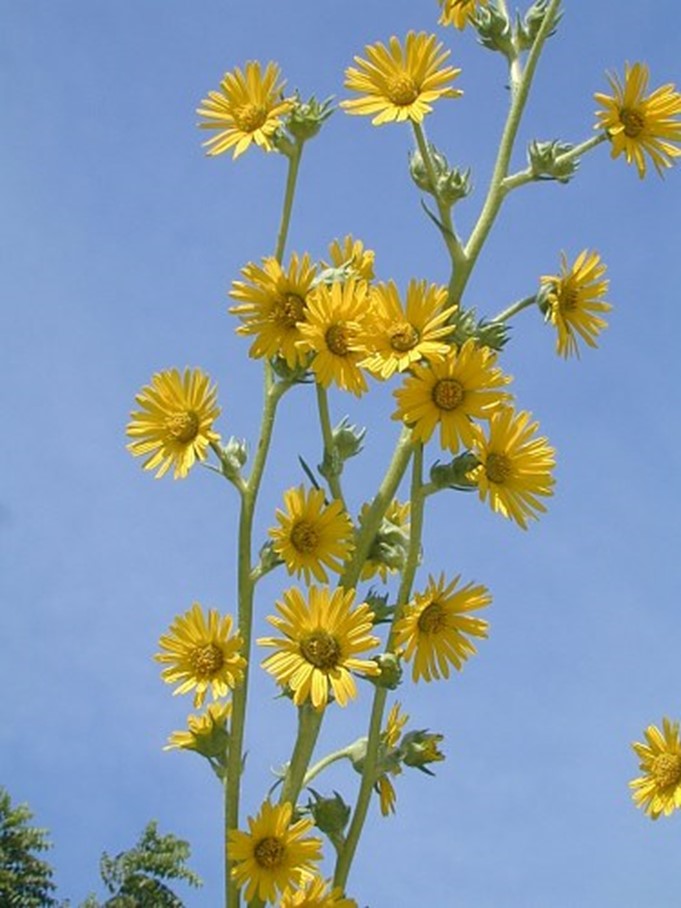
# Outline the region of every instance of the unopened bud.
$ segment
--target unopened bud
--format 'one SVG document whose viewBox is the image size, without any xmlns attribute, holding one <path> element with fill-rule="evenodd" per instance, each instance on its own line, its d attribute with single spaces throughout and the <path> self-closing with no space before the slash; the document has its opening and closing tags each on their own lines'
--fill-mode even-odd
<svg viewBox="0 0 681 908">
<path fill-rule="evenodd" d="M 579 160 L 574 157 L 562 162 L 561 157 L 572 150 L 573 146 L 558 140 L 541 142 L 535 139 L 528 147 L 528 160 L 534 179 L 553 179 L 565 184 L 573 177 L 579 166 Z"/>
<path fill-rule="evenodd" d="M 432 776 L 433 772 L 426 768 L 427 764 L 444 760 L 445 756 L 438 748 L 439 743 L 443 740 L 443 735 L 430 733 L 426 730 L 411 731 L 404 736 L 400 745 L 403 764 L 420 770 Z"/>
</svg>

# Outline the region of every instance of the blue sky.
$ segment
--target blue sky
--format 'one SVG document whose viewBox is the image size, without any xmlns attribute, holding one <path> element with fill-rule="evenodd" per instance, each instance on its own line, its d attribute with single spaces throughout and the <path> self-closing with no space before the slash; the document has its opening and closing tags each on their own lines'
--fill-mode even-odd
<svg viewBox="0 0 681 908">
<path fill-rule="evenodd" d="M 77 902 L 96 886 L 98 857 L 130 846 L 150 817 L 190 842 L 205 888 L 186 897 L 188 907 L 218 905 L 221 890 L 220 791 L 198 757 L 160 751 L 168 732 L 183 725 L 190 703 L 171 696 L 151 658 L 160 632 L 195 600 L 230 612 L 234 599 L 235 495 L 218 477 L 197 469 L 186 482 L 155 482 L 124 450 L 124 428 L 137 390 L 160 368 L 202 366 L 220 386 L 221 432 L 254 440 L 260 408 L 260 373 L 227 312 L 227 289 L 243 265 L 273 251 L 286 168 L 276 155 L 205 159 L 193 110 L 226 70 L 249 59 L 275 60 L 303 95 L 343 97 L 342 71 L 368 42 L 438 26 L 435 0 L 258 3 L 52 0 L 0 0 L 3 138 L 0 147 L 2 345 L 0 395 L 5 440 L 0 501 L 0 781 L 51 830 L 60 894 Z M 360 904 L 378 907 L 422 903 L 460 908 L 671 908 L 678 903 L 680 818 L 651 823 L 630 802 L 626 783 L 638 770 L 629 743 L 665 714 L 681 719 L 678 596 L 680 434 L 674 377 L 681 183 L 677 172 L 643 181 L 603 146 L 587 157 L 572 185 L 532 184 L 511 197 L 481 258 L 467 301 L 489 316 L 534 289 L 539 275 L 556 272 L 559 255 L 595 247 L 609 266 L 612 324 L 598 349 L 566 363 L 555 356 L 553 334 L 533 311 L 520 314 L 502 364 L 514 377 L 517 402 L 534 413 L 558 451 L 557 492 L 545 517 L 525 534 L 468 496 L 443 494 L 430 500 L 422 576 L 442 570 L 487 584 L 494 595 L 490 638 L 460 676 L 436 685 L 403 686 L 398 694 L 416 725 L 445 733 L 446 759 L 434 780 L 411 773 L 398 779 L 398 813 L 385 821 L 373 810 L 348 889 Z M 379 278 L 446 280 L 446 257 L 406 172 L 410 131 L 337 114 L 305 153 L 288 249 L 322 257 L 331 238 L 353 232 L 375 250 Z M 649 62 L 653 85 L 679 80 L 680 11 L 671 0 L 648 5 L 601 0 L 587 6 L 566 0 L 564 20 L 542 59 L 514 162 L 523 167 L 525 143 L 533 137 L 580 141 L 592 132 L 594 91 L 606 90 L 605 69 L 622 71 L 625 60 Z M 477 46 L 472 34 L 438 30 L 462 71 L 463 100 L 442 102 L 427 123 L 430 137 L 455 161 L 473 168 L 476 193 L 456 210 L 466 234 L 480 207 L 507 101 L 503 60 Z M 300 388 L 283 401 L 257 523 L 263 538 L 284 489 L 301 481 L 296 456 L 317 462 L 320 451 L 309 418 L 311 389 Z M 249 729 L 245 807 L 253 813 L 270 783 L 269 768 L 288 758 L 293 718 L 268 677 L 256 671 L 257 716 Z M 369 427 L 366 452 L 348 471 L 349 495 L 357 506 L 373 492 L 397 433 L 389 390 L 377 389 L 364 400 L 333 397 L 334 413 Z M 328 717 L 319 753 L 363 734 L 369 697 L 364 688 L 357 703 Z M 288 578 L 279 574 L 261 585 L 256 633 Z M 357 778 L 342 766 L 324 781 L 351 798 Z"/>
</svg>

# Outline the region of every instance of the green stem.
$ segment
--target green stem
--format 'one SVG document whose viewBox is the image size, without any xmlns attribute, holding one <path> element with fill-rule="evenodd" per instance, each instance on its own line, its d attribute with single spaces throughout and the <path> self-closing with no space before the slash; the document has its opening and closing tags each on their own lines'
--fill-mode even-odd
<svg viewBox="0 0 681 908">
<path fill-rule="evenodd" d="M 367 748 L 360 786 L 352 818 L 346 840 L 339 854 L 334 877 L 334 884 L 344 889 L 366 818 L 376 777 L 376 769 L 383 714 L 388 692 L 386 688 L 376 687 L 370 721 Z M 397 603 L 386 648 L 388 652 L 393 652 L 395 644 L 395 627 L 410 596 L 412 584 L 419 561 L 423 526 L 424 504 L 422 473 L 423 469 L 423 445 L 419 444 L 414 447 L 412 470 L 410 525 L 410 538 L 408 554 L 400 585 Z"/>
<path fill-rule="evenodd" d="M 355 549 L 351 560 L 340 578 L 339 585 L 347 589 L 356 587 L 356 585 L 374 539 L 386 511 L 392 501 L 409 462 L 414 446 L 411 437 L 411 429 L 404 425 L 385 475 L 374 498 L 355 541 Z"/>
<path fill-rule="evenodd" d="M 489 321 L 496 323 L 506 322 L 507 321 L 516 314 L 526 308 L 536 303 L 536 296 L 533 295 L 516 302 L 496 315 Z"/>
<path fill-rule="evenodd" d="M 451 212 L 451 205 L 446 204 L 440 197 L 437 191 L 437 179 L 433 162 L 423 126 L 417 122 L 412 122 L 413 132 L 424 164 L 437 206 L 442 226 L 442 234 L 449 253 L 452 265 L 452 274 L 465 264 L 466 256 L 456 232 Z"/>
<path fill-rule="evenodd" d="M 246 709 L 250 671 L 253 603 L 255 583 L 252 572 L 252 541 L 253 519 L 258 494 L 272 435 L 277 405 L 283 394 L 289 386 L 282 382 L 274 382 L 272 367 L 267 363 L 265 369 L 265 394 L 263 415 L 259 438 L 251 473 L 242 496 L 238 535 L 238 595 L 239 603 L 238 626 L 243 642 L 243 652 L 247 660 L 243 682 L 233 693 L 233 707 L 225 789 L 225 865 L 228 908 L 238 908 L 240 901 L 239 890 L 231 878 L 231 863 L 227 840 L 228 831 L 237 829 L 239 825 L 239 802 Z"/>
<path fill-rule="evenodd" d="M 323 461 L 324 465 L 329 467 L 328 473 L 323 472 L 328 483 L 332 496 L 342 502 L 346 510 L 339 476 L 333 472 L 333 452 L 334 446 L 332 428 L 330 420 L 327 391 L 320 384 L 316 384 L 317 401 L 324 448 L 324 456 Z"/>
<path fill-rule="evenodd" d="M 279 804 L 289 802 L 295 807 L 314 749 L 320 729 L 325 710 L 315 710 L 311 704 L 306 702 L 298 708 L 298 734 L 292 755 L 282 787 Z"/>
<path fill-rule="evenodd" d="M 300 162 L 304 143 L 297 140 L 288 158 L 289 166 L 282 213 L 275 251 L 275 258 L 281 264 L 287 239 Z"/>
<path fill-rule="evenodd" d="M 454 300 L 460 300 L 472 270 L 499 211 L 507 191 L 504 187 L 503 183 L 507 173 L 515 141 L 536 68 L 543 46 L 551 31 L 561 0 L 551 0 L 527 58 L 525 67 L 512 100 L 504 128 L 490 184 L 482 210 L 465 248 L 466 263 L 459 269 L 454 277 L 451 289 Z"/>
<path fill-rule="evenodd" d="M 305 774 L 301 788 L 306 786 L 319 774 L 330 765 L 342 759 L 351 758 L 357 746 L 357 741 L 354 744 L 333 752 L 325 756 L 312 766 Z"/>
<path fill-rule="evenodd" d="M 601 144 L 608 139 L 607 133 L 601 132 L 582 142 L 563 154 L 556 157 L 555 162 L 557 166 L 563 165 L 577 158 Z M 502 182 L 504 192 L 507 194 L 511 191 L 530 182 L 543 179 L 535 175 L 530 167 L 504 178 Z"/>
</svg>

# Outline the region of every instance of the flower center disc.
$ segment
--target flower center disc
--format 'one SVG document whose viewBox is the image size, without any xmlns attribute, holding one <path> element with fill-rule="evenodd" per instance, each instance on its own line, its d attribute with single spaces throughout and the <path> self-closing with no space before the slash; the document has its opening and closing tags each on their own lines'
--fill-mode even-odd
<svg viewBox="0 0 681 908">
<path fill-rule="evenodd" d="M 639 111 L 627 108 L 623 108 L 620 112 L 619 118 L 624 127 L 625 135 L 631 138 L 636 138 L 643 130 L 645 126 L 645 118 Z"/>
<path fill-rule="evenodd" d="M 264 124 L 267 118 L 267 111 L 264 107 L 249 103 L 236 109 L 234 113 L 234 119 L 240 131 L 246 133 L 250 133 L 254 132 Z"/>
<path fill-rule="evenodd" d="M 305 320 L 305 302 L 299 295 L 292 293 L 287 293 L 277 300 L 273 311 L 275 320 L 283 325 L 287 328 L 294 328 L 297 323 Z"/>
<path fill-rule="evenodd" d="M 191 442 L 196 438 L 199 428 L 199 419 L 196 413 L 192 411 L 175 414 L 167 420 L 166 427 L 169 434 L 172 438 L 180 442 L 185 443 Z"/>
<path fill-rule="evenodd" d="M 418 343 L 420 339 L 418 331 L 409 322 L 403 322 L 393 328 L 390 333 L 390 345 L 392 349 L 398 352 L 406 352 L 414 348 Z"/>
<path fill-rule="evenodd" d="M 324 630 L 316 630 L 303 639 L 300 644 L 300 653 L 306 660 L 317 668 L 324 670 L 335 668 L 339 661 L 341 654 L 341 648 L 336 638 Z"/>
<path fill-rule="evenodd" d="M 444 626 L 446 618 L 445 612 L 441 604 L 437 602 L 433 602 L 424 609 L 419 616 L 417 623 L 419 631 L 425 634 L 437 633 Z"/>
<path fill-rule="evenodd" d="M 347 331 L 345 324 L 334 324 L 329 327 L 325 334 L 326 343 L 329 351 L 339 356 L 343 356 L 347 355 L 349 348 Z"/>
<path fill-rule="evenodd" d="M 652 771 L 658 784 L 663 788 L 667 788 L 678 784 L 681 780 L 681 754 L 662 753 L 655 757 L 652 767 Z"/>
<path fill-rule="evenodd" d="M 576 288 L 565 287 L 559 295 L 558 300 L 558 307 L 561 312 L 569 312 L 577 308 L 578 298 L 578 292 Z"/>
<path fill-rule="evenodd" d="M 197 647 L 193 650 L 190 656 L 191 667 L 198 678 L 210 678 L 217 674 L 224 665 L 224 656 L 222 650 L 212 642 L 203 646 Z"/>
<path fill-rule="evenodd" d="M 254 849 L 254 857 L 257 864 L 267 869 L 271 869 L 279 866 L 282 864 L 286 848 L 282 841 L 276 837 L 267 837 L 260 840 L 256 845 Z"/>
<path fill-rule="evenodd" d="M 456 409 L 464 399 L 465 393 L 464 387 L 458 380 L 449 378 L 439 380 L 435 385 L 432 392 L 432 400 L 439 409 L 450 411 Z"/>
<path fill-rule="evenodd" d="M 319 535 L 314 525 L 307 521 L 300 521 L 294 525 L 290 537 L 292 544 L 297 551 L 306 554 L 316 551 L 319 541 Z"/>
<path fill-rule="evenodd" d="M 508 457 L 503 454 L 490 453 L 487 458 L 485 465 L 485 473 L 490 481 L 500 484 L 504 483 L 510 476 L 512 472 L 512 466 Z"/>
<path fill-rule="evenodd" d="M 386 89 L 387 98 L 397 106 L 407 106 L 413 103 L 417 98 L 419 93 L 418 88 L 413 78 L 405 72 L 392 78 L 388 83 Z"/>
</svg>

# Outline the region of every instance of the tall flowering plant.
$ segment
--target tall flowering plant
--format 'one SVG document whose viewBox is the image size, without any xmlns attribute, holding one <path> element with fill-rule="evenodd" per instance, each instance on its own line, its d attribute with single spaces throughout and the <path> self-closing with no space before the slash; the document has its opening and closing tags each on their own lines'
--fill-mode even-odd
<svg viewBox="0 0 681 908">
<path fill-rule="evenodd" d="M 176 694 L 192 694 L 194 709 L 185 729 L 171 734 L 167 747 L 193 751 L 208 761 L 224 791 L 225 905 L 349 907 L 359 904 L 348 894 L 351 867 L 372 802 L 384 816 L 394 812 L 401 773 L 414 768 L 432 775 L 431 765 L 444 759 L 442 732 L 412 727 L 394 693 L 401 684 L 445 683 L 473 657 L 488 635 L 489 590 L 459 565 L 429 565 L 422 543 L 426 501 L 444 490 L 474 493 L 496 513 L 525 531 L 541 516 L 554 492 L 555 451 L 531 412 L 517 401 L 502 359 L 512 319 L 525 309 L 535 310 L 553 334 L 557 356 L 570 357 L 596 345 L 610 310 L 606 264 L 587 241 L 574 258 L 563 253 L 527 296 L 481 319 L 469 305 L 466 290 L 487 238 L 508 196 L 532 181 L 571 181 L 583 156 L 603 144 L 645 178 L 651 163 L 661 175 L 681 153 L 681 96 L 670 83 L 649 92 L 647 66 L 638 62 L 609 77 L 610 93 L 598 92 L 593 135 L 578 142 L 531 141 L 523 170 L 510 169 L 516 140 L 540 56 L 562 17 L 561 0 L 538 0 L 522 15 L 511 16 L 504 0 L 440 0 L 440 25 L 475 31 L 481 44 L 506 58 L 511 98 L 492 174 L 471 233 L 464 237 L 456 224 L 456 206 L 472 193 L 471 171 L 458 169 L 426 135 L 425 122 L 434 105 L 462 103 L 462 73 L 437 35 L 413 32 L 369 45 L 346 70 L 342 111 L 407 131 L 413 143 L 409 171 L 452 267 L 445 286 L 415 274 L 405 288 L 377 272 L 377 254 L 352 235 L 331 242 L 327 260 L 317 261 L 307 252 L 287 252 L 287 240 L 303 150 L 332 113 L 331 103 L 288 93 L 278 64 L 250 61 L 227 72 L 198 108 L 209 156 L 254 150 L 280 155 L 289 163 L 283 208 L 274 250 L 244 265 L 229 289 L 238 334 L 248 339 L 248 355 L 263 362 L 264 401 L 261 425 L 250 462 L 246 442 L 219 434 L 217 388 L 200 368 L 160 371 L 140 392 L 128 426 L 129 450 L 157 475 L 184 479 L 197 464 L 208 467 L 233 486 L 236 494 L 238 599 L 234 616 L 194 602 L 161 637 L 156 657 Z M 254 519 L 280 400 L 292 391 L 314 398 L 320 430 L 321 465 L 292 479 L 274 515 L 266 544 L 255 551 Z M 241 803 L 250 680 L 260 661 L 298 726 L 291 754 L 272 753 L 272 763 L 286 761 L 284 770 L 253 816 L 244 819 Z M 397 440 L 378 489 L 362 491 L 363 507 L 353 514 L 345 495 L 345 464 L 361 453 L 365 430 L 331 418 L 330 388 L 361 397 L 382 381 L 392 383 Z M 681 806 L 681 751 L 678 724 L 666 719 L 635 746 L 644 775 L 632 783 L 635 801 L 654 818 Z M 369 723 L 354 742 L 328 755 L 316 753 L 320 727 L 357 696 L 371 702 Z M 253 608 L 261 578 L 275 572 L 281 577 L 281 591 L 268 616 L 271 634 L 253 640 Z M 361 778 L 343 793 L 322 794 L 326 767 L 346 759 Z"/>
</svg>

